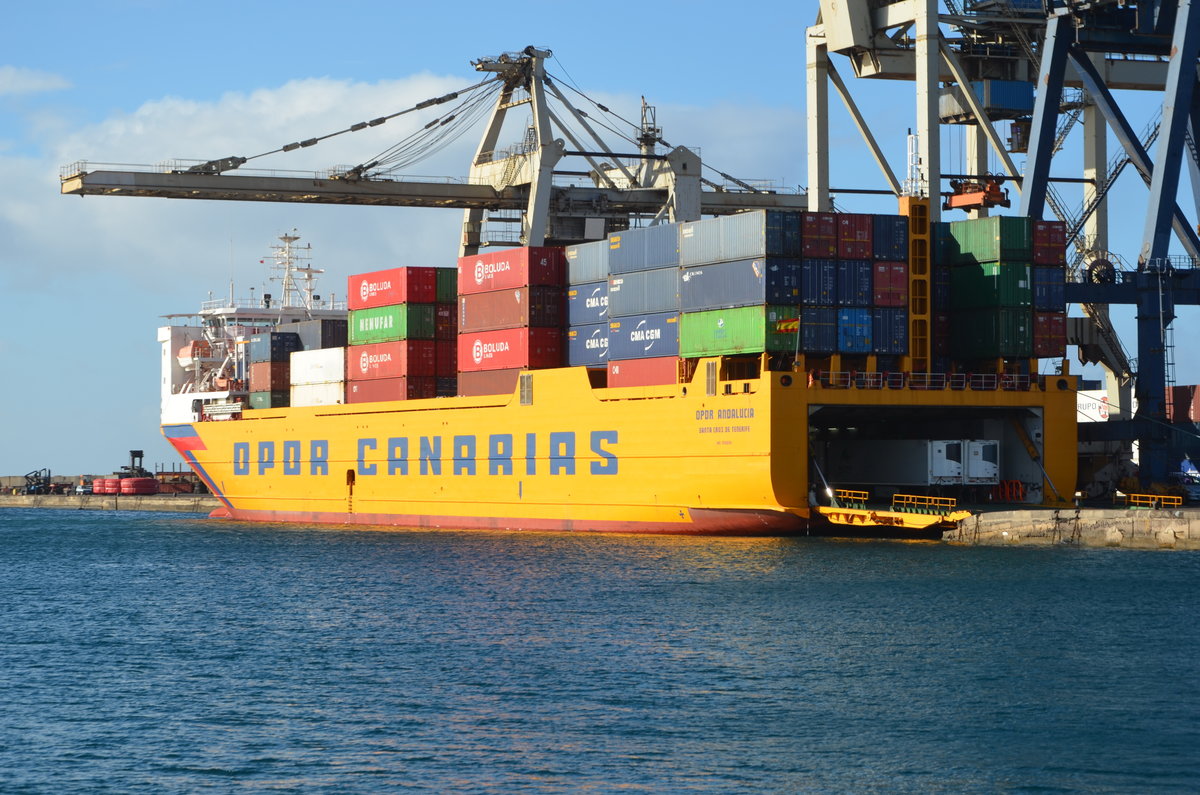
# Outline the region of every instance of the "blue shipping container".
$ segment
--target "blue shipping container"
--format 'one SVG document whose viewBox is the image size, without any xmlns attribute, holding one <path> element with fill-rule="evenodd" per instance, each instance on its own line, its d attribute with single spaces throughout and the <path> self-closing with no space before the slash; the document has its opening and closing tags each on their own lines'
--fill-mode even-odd
<svg viewBox="0 0 1200 795">
<path fill-rule="evenodd" d="M 806 259 L 801 261 L 801 303 L 805 305 L 822 306 L 831 306 L 836 302 L 837 288 L 837 260 L 829 259 Z"/>
<path fill-rule="evenodd" d="M 804 307 L 801 311 L 801 353 L 833 353 L 837 351 L 838 341 L 838 310 L 832 307 Z"/>
<path fill-rule="evenodd" d="M 873 301 L 873 270 L 872 263 L 867 260 L 854 260 L 847 259 L 837 261 L 837 278 L 836 303 L 841 306 L 869 307 Z"/>
<path fill-rule="evenodd" d="M 1064 312 L 1066 302 L 1065 295 L 1065 268 L 1056 266 L 1048 267 L 1035 267 L 1031 268 L 1033 287 L 1033 307 L 1035 311 L 1054 312 Z"/>
<path fill-rule="evenodd" d="M 951 268 L 943 265 L 934 265 L 932 271 L 932 307 L 934 312 L 949 312 L 951 308 Z"/>
<path fill-rule="evenodd" d="M 801 224 L 799 213 L 774 210 L 760 210 L 681 224 L 679 242 L 680 263 L 685 266 L 700 265 L 764 257 L 796 258 L 800 256 Z"/>
<path fill-rule="evenodd" d="M 570 286 L 567 291 L 567 317 L 568 325 L 573 326 L 586 325 L 605 322 L 608 317 L 608 280 Z"/>
<path fill-rule="evenodd" d="M 565 256 L 567 263 L 568 284 L 583 284 L 607 279 L 609 275 L 609 243 L 607 239 L 594 242 L 569 246 L 565 247 Z"/>
<path fill-rule="evenodd" d="M 680 270 L 677 266 L 646 271 L 614 274 L 608 281 L 609 318 L 680 310 Z"/>
<path fill-rule="evenodd" d="M 879 354 L 908 354 L 908 314 L 905 308 L 876 308 L 872 310 L 872 334 L 871 343 L 873 352 Z"/>
<path fill-rule="evenodd" d="M 250 336 L 248 356 L 250 362 L 290 362 L 290 353 L 303 349 L 299 334 L 292 332 L 269 332 Z"/>
<path fill-rule="evenodd" d="M 907 262 L 909 253 L 908 217 L 896 215 L 874 215 L 873 220 L 873 256 L 875 260 L 886 261 Z"/>
<path fill-rule="evenodd" d="M 589 325 L 575 326 L 568 329 L 566 333 L 568 366 L 602 366 L 606 364 L 609 344 L 608 329 L 608 323 L 601 323 Z"/>
<path fill-rule="evenodd" d="M 616 360 L 637 359 L 679 355 L 679 312 L 669 312 L 611 319 L 608 325 L 609 347 L 609 358 Z"/>
<path fill-rule="evenodd" d="M 842 353 L 870 353 L 872 349 L 872 314 L 870 309 L 858 308 L 840 308 L 838 312 L 838 351 Z"/>
<path fill-rule="evenodd" d="M 792 305 L 799 303 L 801 288 L 801 269 L 799 260 L 780 258 L 759 258 L 683 268 L 680 292 L 682 311 L 700 311 L 767 304 Z"/>
<path fill-rule="evenodd" d="M 611 275 L 678 266 L 679 262 L 679 226 L 675 224 L 661 225 L 632 229 L 609 235 L 608 267 Z"/>
</svg>

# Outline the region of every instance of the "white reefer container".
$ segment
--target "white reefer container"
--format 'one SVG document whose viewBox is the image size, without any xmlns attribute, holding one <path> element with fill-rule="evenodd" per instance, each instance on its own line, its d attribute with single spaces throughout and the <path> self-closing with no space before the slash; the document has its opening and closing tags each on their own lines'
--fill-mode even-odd
<svg viewBox="0 0 1200 795">
<path fill-rule="evenodd" d="M 292 352 L 290 362 L 290 384 L 294 386 L 341 382 L 346 380 L 345 363 L 346 348 L 342 347 Z"/>
<path fill-rule="evenodd" d="M 290 403 L 291 407 L 337 405 L 345 402 L 345 381 L 325 383 L 293 385 L 290 390 Z"/>
</svg>

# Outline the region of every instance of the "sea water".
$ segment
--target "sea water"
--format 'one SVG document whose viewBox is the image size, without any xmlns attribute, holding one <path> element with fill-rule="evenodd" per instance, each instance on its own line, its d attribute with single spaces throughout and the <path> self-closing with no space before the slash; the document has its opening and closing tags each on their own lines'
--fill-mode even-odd
<svg viewBox="0 0 1200 795">
<path fill-rule="evenodd" d="M 1200 554 L 1189 552 L 1059 548 L 979 548 L 937 544 L 415 531 L 244 524 L 156 514 L 4 510 L 0 520 L 0 792 L 576 792 L 1186 792 L 1200 790 Z"/>
</svg>

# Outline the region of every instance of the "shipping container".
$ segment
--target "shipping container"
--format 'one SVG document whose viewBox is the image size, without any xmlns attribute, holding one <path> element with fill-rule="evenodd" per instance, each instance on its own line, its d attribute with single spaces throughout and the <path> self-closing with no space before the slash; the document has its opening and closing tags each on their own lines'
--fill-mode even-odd
<svg viewBox="0 0 1200 795">
<path fill-rule="evenodd" d="M 679 250 L 679 227 L 675 224 L 662 224 L 654 226 L 630 229 L 608 235 L 609 248 L 608 261 L 609 275 L 613 275 L 678 266 L 680 261 Z"/>
<path fill-rule="evenodd" d="M 400 400 L 431 398 L 436 396 L 436 379 L 431 376 L 402 376 L 396 377 L 353 381 L 346 384 L 346 403 L 351 404 Z"/>
<path fill-rule="evenodd" d="M 950 353 L 956 359 L 988 359 L 1002 357 L 1030 357 L 1032 353 L 1032 315 L 1028 309 L 999 308 L 955 312 L 951 316 Z"/>
<path fill-rule="evenodd" d="M 290 366 L 290 385 L 321 383 L 341 381 L 346 380 L 346 348 L 340 347 L 295 352 L 291 355 Z"/>
<path fill-rule="evenodd" d="M 472 256 L 460 258 L 458 262 L 458 296 L 535 285 L 563 286 L 565 278 L 565 260 L 562 247 L 522 247 L 503 250 L 482 252 Z"/>
<path fill-rule="evenodd" d="M 838 319 L 838 353 L 870 353 L 872 349 L 872 337 L 873 327 L 872 310 L 863 308 L 839 308 L 837 313 Z"/>
<path fill-rule="evenodd" d="M 1033 257 L 1032 262 L 1036 265 L 1054 265 L 1061 266 L 1066 264 L 1066 226 L 1063 221 L 1034 221 L 1032 233 Z"/>
<path fill-rule="evenodd" d="M 450 303 L 434 303 L 434 339 L 456 341 L 458 333 L 458 303 L 456 299 Z"/>
<path fill-rule="evenodd" d="M 1061 358 L 1066 355 L 1067 336 L 1066 331 L 1066 314 L 1059 312 L 1033 312 L 1033 356 L 1040 358 Z"/>
<path fill-rule="evenodd" d="M 615 361 L 608 362 L 607 387 L 623 387 L 669 385 L 677 383 L 680 358 L 672 356 L 662 357 Z"/>
<path fill-rule="evenodd" d="M 520 367 L 508 369 L 459 372 L 457 380 L 458 396 L 512 395 L 515 390 L 519 374 L 523 371 Z"/>
<path fill-rule="evenodd" d="M 900 215 L 873 215 L 872 244 L 872 255 L 875 260 L 908 262 L 909 252 L 908 218 Z"/>
<path fill-rule="evenodd" d="M 844 259 L 837 261 L 837 277 L 836 304 L 840 306 L 870 307 L 873 297 L 873 270 L 871 261 L 863 259 Z"/>
<path fill-rule="evenodd" d="M 838 309 L 829 306 L 809 307 L 801 308 L 800 319 L 800 353 L 819 354 L 833 353 L 837 351 L 838 341 Z"/>
<path fill-rule="evenodd" d="M 1032 267 L 1031 272 L 1033 294 L 1032 301 L 1034 311 L 1055 312 L 1064 312 L 1066 303 L 1065 294 L 1065 267 Z"/>
<path fill-rule="evenodd" d="M 949 264 L 956 265 L 1003 262 L 1030 262 L 1032 257 L 1032 222 L 1027 216 L 993 216 L 984 218 L 951 222 L 949 231 L 953 241 Z"/>
<path fill-rule="evenodd" d="M 435 389 L 437 397 L 450 397 L 458 395 L 458 380 L 456 376 L 438 376 L 435 380 Z"/>
<path fill-rule="evenodd" d="M 801 303 L 810 306 L 831 306 L 836 303 L 838 268 L 837 260 L 828 258 L 822 259 L 805 259 L 801 261 Z"/>
<path fill-rule="evenodd" d="M 614 318 L 680 310 L 680 270 L 677 266 L 652 270 L 614 274 L 608 279 L 608 318 Z"/>
<path fill-rule="evenodd" d="M 680 308 L 684 311 L 698 311 L 764 304 L 793 305 L 799 303 L 801 291 L 801 265 L 798 259 L 775 257 L 743 260 L 684 268 L 681 275 Z"/>
<path fill-rule="evenodd" d="M 568 282 L 573 285 L 597 282 L 602 280 L 606 281 L 610 274 L 609 267 L 609 244 L 607 239 L 565 247 L 565 254 Z"/>
<path fill-rule="evenodd" d="M 1034 91 L 1032 82 L 1022 81 L 988 79 L 970 82 L 972 91 L 990 120 L 999 120 L 1026 117 L 1032 114 L 1034 102 Z M 961 88 L 956 84 L 941 90 L 938 103 L 939 118 L 945 123 L 961 123 L 974 121 L 975 115 Z"/>
<path fill-rule="evenodd" d="M 691 357 L 768 352 L 792 352 L 796 350 L 800 324 L 798 307 L 792 306 L 776 306 L 758 305 L 683 314 L 680 320 L 680 356 Z"/>
<path fill-rule="evenodd" d="M 571 327 L 566 333 L 567 366 L 603 366 L 608 360 L 608 322 Z"/>
<path fill-rule="evenodd" d="M 907 262 L 895 262 L 875 261 L 872 267 L 873 277 L 872 281 L 873 305 L 880 307 L 906 307 L 908 299 L 908 288 L 909 278 Z"/>
<path fill-rule="evenodd" d="M 286 389 L 290 387 L 289 373 L 290 363 L 286 361 L 282 362 L 254 362 L 250 364 L 248 386 L 251 391 L 277 391 Z"/>
<path fill-rule="evenodd" d="M 389 306 L 351 311 L 349 318 L 350 323 L 349 344 L 354 345 L 403 339 L 433 339 L 435 335 L 434 304 L 401 304 Z"/>
<path fill-rule="evenodd" d="M 1024 263 L 1003 262 L 999 263 L 979 263 L 971 265 L 962 265 L 951 269 L 951 306 L 953 311 L 972 309 L 1015 308 L 1028 308 L 1032 306 L 1033 292 L 1029 265 Z"/>
<path fill-rule="evenodd" d="M 558 286 L 536 285 L 529 287 L 522 287 L 461 295 L 458 301 L 458 328 L 460 335 L 473 332 L 526 327 L 559 328 L 563 327 L 564 307 L 564 288 Z"/>
<path fill-rule="evenodd" d="M 345 382 L 331 383 L 297 385 L 290 387 L 290 399 L 292 407 L 337 405 L 345 402 Z"/>
<path fill-rule="evenodd" d="M 353 310 L 366 309 L 404 303 L 435 303 L 437 294 L 437 276 L 435 267 L 400 267 L 349 276 L 347 285 L 348 309 Z"/>
<path fill-rule="evenodd" d="M 679 312 L 668 312 L 648 315 L 609 319 L 609 358 L 614 359 L 636 359 L 679 355 Z"/>
<path fill-rule="evenodd" d="M 592 325 L 606 322 L 608 318 L 608 280 L 572 285 L 567 291 L 567 321 L 570 326 Z"/>
<path fill-rule="evenodd" d="M 679 224 L 680 264 L 684 266 L 705 265 L 720 262 L 767 257 L 798 258 L 800 251 L 800 213 L 775 210 L 757 210 L 698 221 Z"/>
<path fill-rule="evenodd" d="M 435 340 L 435 373 L 437 377 L 453 377 L 457 372 L 457 340 Z M 453 390 L 448 394 L 454 394 Z"/>
<path fill-rule="evenodd" d="M 309 350 L 344 347 L 347 343 L 348 333 L 348 323 L 346 319 L 324 318 L 277 325 L 276 330 L 280 332 L 291 332 L 299 335 L 302 350 Z"/>
<path fill-rule="evenodd" d="M 1171 386 L 1166 393 L 1165 409 L 1168 422 L 1200 422 L 1200 390 L 1194 385 Z"/>
<path fill-rule="evenodd" d="M 957 243 L 952 236 L 950 228 L 950 222 L 943 221 L 930 224 L 932 266 L 948 267 L 958 261 L 958 252 Z"/>
<path fill-rule="evenodd" d="M 303 349 L 299 335 L 293 332 L 266 332 L 250 335 L 248 356 L 249 362 L 288 362 L 291 352 Z"/>
<path fill-rule="evenodd" d="M 457 267 L 437 267 L 436 272 L 436 292 L 435 303 L 444 304 L 453 304 L 457 298 Z"/>
<path fill-rule="evenodd" d="M 862 260 L 870 260 L 873 256 L 873 235 L 874 223 L 872 215 L 849 213 L 842 213 L 837 215 L 837 223 L 838 235 L 837 240 L 838 252 L 837 256 L 841 259 Z"/>
<path fill-rule="evenodd" d="M 872 352 L 879 354 L 889 354 L 906 355 L 908 351 L 908 333 L 909 323 L 908 312 L 906 308 L 875 308 L 871 310 L 872 316 L 872 331 L 871 342 Z"/>
<path fill-rule="evenodd" d="M 840 439 L 827 443 L 827 477 L 834 482 L 860 486 L 924 486 L 978 484 L 997 484 L 999 477 L 1000 442 L 995 440 L 861 439 Z"/>
<path fill-rule="evenodd" d="M 833 259 L 837 257 L 837 216 L 831 213 L 806 212 L 801 214 L 801 256 L 806 259 Z"/>
<path fill-rule="evenodd" d="M 951 326 L 951 314 L 947 311 L 934 313 L 931 318 L 931 329 L 933 342 L 932 349 L 935 356 L 940 357 L 949 357 L 951 348 L 950 342 Z M 936 372 L 946 372 L 950 368 L 939 370 L 932 370 Z"/>
<path fill-rule="evenodd" d="M 285 407 L 289 406 L 290 402 L 290 386 L 289 389 L 274 391 L 257 391 L 249 393 L 249 407 L 253 409 L 263 409 Z"/>
<path fill-rule="evenodd" d="M 407 377 L 433 377 L 437 374 L 436 363 L 436 343 L 432 340 L 402 340 L 398 341 L 351 346 L 346 352 L 346 381 Z"/>
<path fill-rule="evenodd" d="M 952 304 L 951 281 L 951 266 L 938 264 L 933 266 L 931 273 L 931 296 L 933 312 L 941 311 L 950 312 Z"/>
<path fill-rule="evenodd" d="M 457 353 L 459 372 L 471 372 L 481 370 L 522 368 L 533 369 L 552 368 L 562 366 L 563 356 L 563 330 L 556 328 L 530 328 L 504 329 L 460 334 Z"/>
</svg>

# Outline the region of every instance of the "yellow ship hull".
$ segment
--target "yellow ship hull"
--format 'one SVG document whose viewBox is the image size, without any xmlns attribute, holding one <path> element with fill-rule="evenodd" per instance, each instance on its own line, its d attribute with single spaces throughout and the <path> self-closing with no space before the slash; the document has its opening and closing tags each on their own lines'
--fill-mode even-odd
<svg viewBox="0 0 1200 795">
<path fill-rule="evenodd" d="M 238 419 L 165 425 L 162 432 L 225 505 L 220 515 L 242 520 L 401 526 L 427 528 L 765 535 L 801 534 L 827 522 L 810 504 L 808 417 L 819 405 L 957 405 L 976 396 L 913 390 L 833 390 L 806 383 L 804 374 L 768 372 L 749 380 L 705 378 L 703 365 L 692 384 L 592 390 L 584 368 L 533 371 L 513 395 L 447 398 L 331 406 L 248 410 Z M 1033 392 L 993 393 L 976 398 L 1035 407 L 1061 419 L 1063 440 L 1046 440 L 1045 463 L 1049 476 L 1074 481 L 1074 393 Z"/>
</svg>

